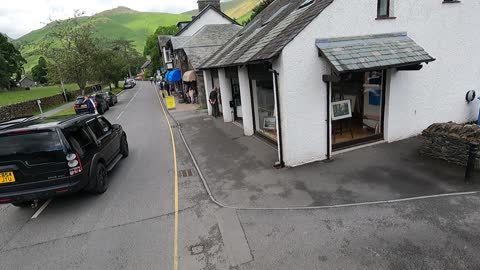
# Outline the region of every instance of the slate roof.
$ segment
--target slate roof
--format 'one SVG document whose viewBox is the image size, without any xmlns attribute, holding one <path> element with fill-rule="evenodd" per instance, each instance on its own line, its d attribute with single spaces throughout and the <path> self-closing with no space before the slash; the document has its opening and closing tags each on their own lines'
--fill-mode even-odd
<svg viewBox="0 0 480 270">
<path fill-rule="evenodd" d="M 316 39 L 316 45 L 320 50 L 322 54 L 338 72 L 357 71 L 397 67 L 435 61 L 435 59 L 431 56 L 420 46 L 407 36 L 407 33 L 393 33 L 339 38 L 321 39 Z"/>
<path fill-rule="evenodd" d="M 146 68 L 151 64 L 151 60 L 147 60 L 141 67 L 141 69 L 145 69 Z"/>
<path fill-rule="evenodd" d="M 172 46 L 174 50 L 180 49 L 184 47 L 182 46 L 192 37 L 188 36 L 172 36 L 170 40 L 171 40 Z"/>
<path fill-rule="evenodd" d="M 238 25 L 230 24 L 214 24 L 212 25 L 206 25 L 199 30 L 195 35 L 191 37 L 181 45 L 181 49 L 185 49 L 184 50 L 188 57 L 189 61 L 194 69 L 198 69 L 203 62 L 210 57 L 228 41 L 228 40 L 242 29 L 242 27 Z"/>
<path fill-rule="evenodd" d="M 201 68 L 213 68 L 233 66 L 254 62 L 271 59 L 277 56 L 290 41 L 294 38 L 314 19 L 334 1 L 332 0 L 315 0 L 312 4 L 302 7 L 306 0 L 275 0 L 266 8 L 251 22 L 246 26 L 244 30 L 231 39 L 226 45 L 203 64 Z"/>
<path fill-rule="evenodd" d="M 182 34 L 184 32 L 199 19 L 210 9 L 216 12 L 228 20 L 233 24 L 237 24 L 238 26 L 238 23 L 220 10 L 216 8 L 216 7 L 212 5 L 209 5 L 203 9 L 198 15 L 194 17 L 192 21 L 180 31 L 175 35 L 178 36 Z"/>
<path fill-rule="evenodd" d="M 158 40 L 160 47 L 165 47 L 170 40 L 172 36 L 168 35 L 159 35 L 158 38 Z"/>
</svg>

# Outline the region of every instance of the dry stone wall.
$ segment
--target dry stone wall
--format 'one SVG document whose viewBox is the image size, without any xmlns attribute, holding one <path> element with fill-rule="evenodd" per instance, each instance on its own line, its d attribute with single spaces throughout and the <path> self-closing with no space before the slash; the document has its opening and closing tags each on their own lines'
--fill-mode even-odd
<svg viewBox="0 0 480 270">
<path fill-rule="evenodd" d="M 419 152 L 423 155 L 442 160 L 462 166 L 466 166 L 470 143 L 480 143 L 480 127 L 474 123 L 473 125 L 467 124 L 459 124 L 451 122 L 447 123 L 435 123 L 422 132 L 423 142 Z M 477 156 L 477 165 L 480 160 Z"/>
<path fill-rule="evenodd" d="M 38 114 L 40 114 L 36 99 L 15 104 L 0 107 L 0 122 L 5 121 L 16 118 Z M 58 106 L 66 102 L 65 101 L 63 94 L 57 94 L 57 95 L 41 98 L 41 104 L 43 109 Z M 82 93 L 81 89 L 73 92 L 73 96 L 80 96 Z M 89 94 L 92 93 L 92 89 L 90 88 L 85 89 L 85 94 Z"/>
</svg>

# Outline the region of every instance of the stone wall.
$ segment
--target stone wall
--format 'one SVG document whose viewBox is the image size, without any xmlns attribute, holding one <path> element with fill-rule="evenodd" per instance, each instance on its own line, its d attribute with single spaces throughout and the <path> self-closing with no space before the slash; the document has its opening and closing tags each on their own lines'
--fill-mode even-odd
<svg viewBox="0 0 480 270">
<path fill-rule="evenodd" d="M 0 122 L 5 121 L 16 118 L 38 114 L 40 113 L 36 100 L 33 100 L 0 107 Z M 41 104 L 43 110 L 61 105 L 66 102 L 65 101 L 63 94 L 57 94 L 57 95 L 41 98 Z M 74 97 L 82 95 L 82 90 L 71 91 Z M 91 88 L 85 88 L 85 94 L 93 93 Z"/>
<path fill-rule="evenodd" d="M 451 122 L 447 123 L 440 123 L 432 125 L 422 132 L 422 136 L 424 140 L 419 152 L 423 155 L 442 160 L 462 166 L 466 166 L 468 156 L 469 146 L 470 143 L 480 143 L 480 128 L 478 125 L 460 124 Z M 480 160 L 477 156 L 477 165 Z"/>
</svg>

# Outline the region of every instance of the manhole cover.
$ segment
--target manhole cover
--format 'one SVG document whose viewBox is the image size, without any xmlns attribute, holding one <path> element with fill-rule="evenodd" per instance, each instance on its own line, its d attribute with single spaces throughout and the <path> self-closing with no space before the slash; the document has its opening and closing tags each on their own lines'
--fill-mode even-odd
<svg viewBox="0 0 480 270">
<path fill-rule="evenodd" d="M 202 245 L 196 245 L 198 246 L 193 246 L 191 247 L 191 251 L 192 255 L 197 255 L 203 253 L 204 249 L 204 246 Z"/>
</svg>

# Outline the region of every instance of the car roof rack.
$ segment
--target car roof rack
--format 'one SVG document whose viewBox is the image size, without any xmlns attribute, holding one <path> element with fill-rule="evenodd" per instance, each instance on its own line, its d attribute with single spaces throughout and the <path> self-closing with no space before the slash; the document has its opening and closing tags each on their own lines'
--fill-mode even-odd
<svg viewBox="0 0 480 270">
<path fill-rule="evenodd" d="M 36 120 L 41 118 L 38 116 L 25 116 L 23 117 L 15 118 L 4 122 L 0 122 L 0 130 L 13 127 L 20 124 L 27 122 Z"/>
</svg>

